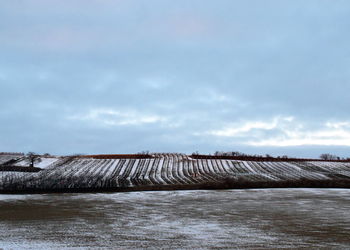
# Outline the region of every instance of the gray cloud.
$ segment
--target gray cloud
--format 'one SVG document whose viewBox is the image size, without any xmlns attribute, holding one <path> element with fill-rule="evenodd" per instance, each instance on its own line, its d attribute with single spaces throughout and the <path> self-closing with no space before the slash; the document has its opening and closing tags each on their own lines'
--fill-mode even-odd
<svg viewBox="0 0 350 250">
<path fill-rule="evenodd" d="M 349 40 L 350 4 L 346 1 L 266 1 L 136 1 L 34 1 L 14 1 L 1 3 L 0 14 L 0 103 L 0 151 L 34 151 L 60 153 L 136 152 L 142 150 L 191 152 L 197 150 L 204 152 L 219 150 L 233 150 L 293 154 L 307 151 L 312 157 L 326 150 L 344 155 L 348 128 L 328 128 L 326 124 L 350 121 L 349 112 Z M 268 124 L 277 117 L 294 117 L 293 122 L 279 122 L 274 128 L 266 129 L 260 127 L 245 131 L 238 129 L 257 122 Z M 328 132 L 330 138 L 313 144 L 319 138 L 314 131 Z M 229 129 L 238 131 L 238 135 L 222 136 L 212 131 L 230 134 Z M 296 147 L 290 140 L 309 138 Z M 299 136 L 286 136 L 287 131 L 297 131 Z"/>
</svg>

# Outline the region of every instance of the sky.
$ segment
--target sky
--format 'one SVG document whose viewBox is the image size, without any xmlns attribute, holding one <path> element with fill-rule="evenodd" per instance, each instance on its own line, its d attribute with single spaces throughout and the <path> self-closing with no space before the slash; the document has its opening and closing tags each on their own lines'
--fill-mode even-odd
<svg viewBox="0 0 350 250">
<path fill-rule="evenodd" d="M 322 153 L 331 153 L 344 157 L 350 157 L 350 1 L 343 0 L 175 0 L 0 0 L 0 152 L 32 152 L 57 154 L 134 153 L 148 150 L 152 152 L 211 153 L 218 151 L 238 151 L 253 154 L 287 155 L 298 157 L 317 157 Z"/>
</svg>

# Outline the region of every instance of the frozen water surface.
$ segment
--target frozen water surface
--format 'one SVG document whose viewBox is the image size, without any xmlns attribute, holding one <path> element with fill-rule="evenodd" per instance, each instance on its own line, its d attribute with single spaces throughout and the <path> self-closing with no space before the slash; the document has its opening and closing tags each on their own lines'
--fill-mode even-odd
<svg viewBox="0 0 350 250">
<path fill-rule="evenodd" d="M 209 248 L 246 248 L 253 249 L 279 248 L 350 249 L 350 190 L 344 189 L 253 189 L 248 190 L 136 192 L 124 193 L 21 195 L 0 195 L 0 247 L 14 249 L 29 248 L 33 249 L 78 248 L 114 248 L 131 249 L 135 248 L 164 249 L 174 248 L 178 249 Z"/>
</svg>

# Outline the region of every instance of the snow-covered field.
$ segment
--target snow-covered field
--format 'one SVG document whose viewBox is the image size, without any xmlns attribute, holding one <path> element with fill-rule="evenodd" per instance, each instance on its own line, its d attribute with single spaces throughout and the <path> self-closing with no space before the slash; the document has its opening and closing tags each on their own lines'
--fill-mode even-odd
<svg viewBox="0 0 350 250">
<path fill-rule="evenodd" d="M 239 190 L 206 190 L 145 192 L 62 194 L 0 195 L 0 248 L 9 249 L 152 249 L 350 249 L 349 231 L 350 219 L 349 207 L 350 201 L 350 189 L 301 189 L 261 189 Z"/>
<path fill-rule="evenodd" d="M 52 164 L 59 160 L 59 158 L 57 157 L 41 157 L 40 160 L 36 161 L 34 165 L 35 167 L 42 168 L 46 168 L 50 166 Z M 25 167 L 28 167 L 29 163 L 28 160 L 23 157 L 14 164 L 13 165 Z"/>
<path fill-rule="evenodd" d="M 350 183 L 350 163 L 344 162 L 298 161 L 293 162 L 273 161 L 247 161 L 216 159 L 194 159 L 189 156 L 181 154 L 157 154 L 153 157 L 144 159 L 100 159 L 81 157 L 43 157 L 34 166 L 44 169 L 37 173 L 13 174 L 0 172 L 0 176 L 8 178 L 0 178 L 0 188 L 6 189 L 6 181 L 12 178 L 12 187 L 17 183 L 23 189 L 27 188 L 54 189 L 105 188 L 123 188 L 156 187 L 185 186 L 189 188 L 200 185 L 218 183 L 229 183 L 233 188 L 236 182 L 249 184 L 260 183 L 271 184 L 291 182 L 312 182 L 332 181 L 340 183 Z M 15 163 L 16 166 L 29 166 L 24 158 Z"/>
</svg>

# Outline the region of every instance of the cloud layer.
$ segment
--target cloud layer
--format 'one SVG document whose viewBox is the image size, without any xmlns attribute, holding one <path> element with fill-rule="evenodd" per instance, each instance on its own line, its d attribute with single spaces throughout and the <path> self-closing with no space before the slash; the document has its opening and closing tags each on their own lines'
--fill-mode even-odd
<svg viewBox="0 0 350 250">
<path fill-rule="evenodd" d="M 314 157 L 329 151 L 346 156 L 350 140 L 349 113 L 350 71 L 349 28 L 350 20 L 350 4 L 346 1 L 254 1 L 172 1 L 168 0 L 102 1 L 95 0 L 55 1 L 32 0 L 1 2 L 0 11 L 0 151 L 33 151 L 63 154 L 76 153 L 127 153 L 145 150 L 187 152 L 199 151 L 205 153 L 221 150 L 244 151 L 250 153 L 290 154 Z"/>
</svg>

